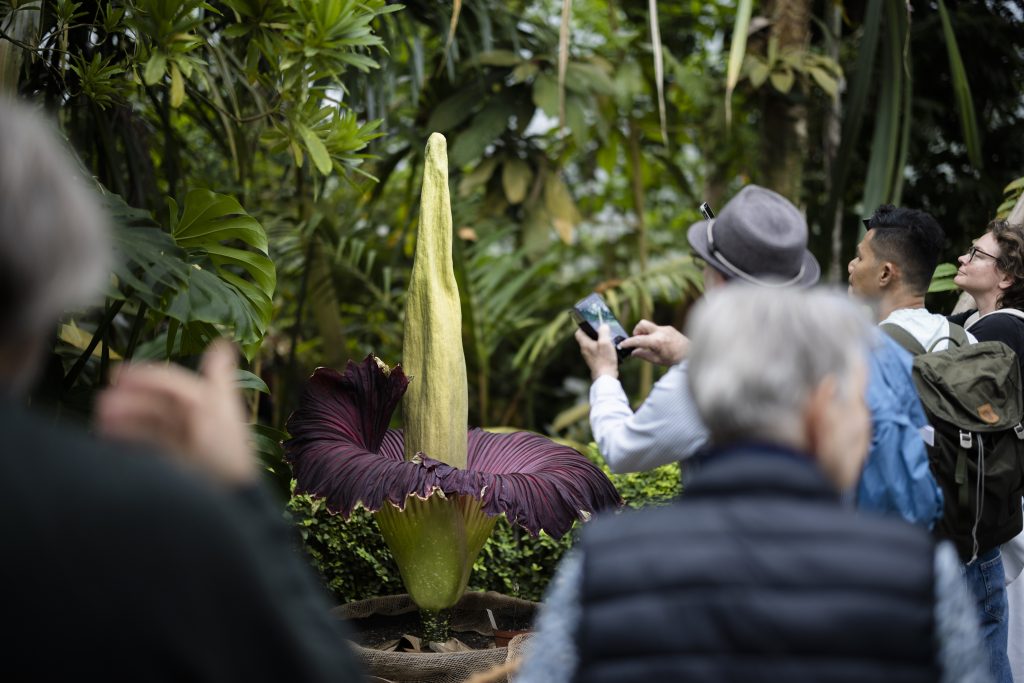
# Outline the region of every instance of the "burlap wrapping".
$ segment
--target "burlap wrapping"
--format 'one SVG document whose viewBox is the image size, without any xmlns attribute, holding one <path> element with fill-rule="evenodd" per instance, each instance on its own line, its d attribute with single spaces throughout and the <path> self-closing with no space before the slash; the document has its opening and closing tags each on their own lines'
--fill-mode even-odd
<svg viewBox="0 0 1024 683">
<path fill-rule="evenodd" d="M 474 673 L 487 671 L 521 656 L 528 634 L 514 637 L 507 647 L 448 653 L 385 652 L 352 644 L 356 654 L 365 669 L 369 674 L 393 683 L 462 683 Z M 485 610 L 491 609 L 500 625 L 514 618 L 531 621 L 538 603 L 506 596 L 495 592 L 467 592 L 452 610 L 452 631 L 473 631 L 485 635 L 494 635 Z M 376 615 L 396 615 L 418 610 L 407 594 L 393 596 L 372 598 L 339 606 L 332 611 L 337 616 L 353 620 Z M 492 679 L 497 683 L 508 682 L 506 676 Z"/>
</svg>

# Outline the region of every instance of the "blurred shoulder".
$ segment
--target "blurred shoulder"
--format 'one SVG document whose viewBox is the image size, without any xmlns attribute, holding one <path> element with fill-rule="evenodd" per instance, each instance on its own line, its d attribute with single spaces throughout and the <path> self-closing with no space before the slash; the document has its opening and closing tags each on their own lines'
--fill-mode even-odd
<svg viewBox="0 0 1024 683">
<path fill-rule="evenodd" d="M 0 510 L 14 514 L 34 512 L 29 521 L 43 534 L 58 524 L 67 532 L 76 529 L 103 528 L 111 532 L 127 525 L 165 527 L 165 532 L 173 532 L 174 526 L 167 517 L 207 519 L 212 529 L 229 511 L 228 497 L 197 475 L 185 470 L 158 453 L 101 441 L 80 426 L 64 423 L 9 404 L 0 405 L 0 428 L 6 436 L 6 447 L 0 461 Z"/>
</svg>

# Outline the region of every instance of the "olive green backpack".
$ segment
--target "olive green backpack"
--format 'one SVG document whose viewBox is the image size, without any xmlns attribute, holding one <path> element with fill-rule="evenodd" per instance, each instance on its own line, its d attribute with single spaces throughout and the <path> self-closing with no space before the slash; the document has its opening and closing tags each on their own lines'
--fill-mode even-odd
<svg viewBox="0 0 1024 683">
<path fill-rule="evenodd" d="M 882 329 L 914 356 L 913 379 L 933 432 L 925 436 L 931 470 L 944 495 L 944 512 L 934 529 L 937 536 L 953 541 L 962 560 L 966 562 L 1016 536 L 1022 529 L 1022 495 L 1024 491 L 1024 403 L 1022 399 L 1020 369 L 1014 352 L 1002 342 L 992 341 L 969 344 L 964 328 L 951 323 L 950 347 L 941 351 L 926 350 L 912 335 L 897 325 L 883 324 Z"/>
</svg>

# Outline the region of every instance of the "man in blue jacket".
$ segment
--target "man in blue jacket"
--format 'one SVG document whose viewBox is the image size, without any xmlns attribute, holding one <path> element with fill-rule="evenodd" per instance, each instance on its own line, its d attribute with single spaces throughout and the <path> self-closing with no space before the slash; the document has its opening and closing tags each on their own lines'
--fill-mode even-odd
<svg viewBox="0 0 1024 683">
<path fill-rule="evenodd" d="M 856 505 L 862 510 L 895 515 L 931 529 L 941 513 L 943 501 L 942 493 L 930 471 L 921 430 L 927 428 L 927 421 L 912 381 L 912 357 L 886 334 L 875 334 L 875 345 L 869 356 L 869 381 L 866 393 L 866 399 L 872 418 L 872 435 L 869 454 L 856 489 Z"/>
</svg>

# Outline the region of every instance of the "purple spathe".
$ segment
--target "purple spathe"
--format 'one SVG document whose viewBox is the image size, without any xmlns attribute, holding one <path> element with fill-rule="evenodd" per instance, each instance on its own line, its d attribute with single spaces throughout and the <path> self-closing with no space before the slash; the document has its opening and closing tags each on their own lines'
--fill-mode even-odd
<svg viewBox="0 0 1024 683">
<path fill-rule="evenodd" d="M 398 365 L 387 374 L 370 355 L 361 363 L 349 362 L 344 373 L 319 367 L 306 384 L 297 409 L 290 417 L 286 426 L 292 438 L 284 443 L 286 459 L 292 464 L 299 492 L 325 498 L 329 509 L 348 517 L 358 503 L 375 512 L 387 502 L 403 509 L 408 496 L 467 495 L 481 500 L 483 512 L 490 515 L 505 514 L 509 521 L 536 535 L 541 529 L 557 538 L 567 533 L 576 519 L 588 520 L 590 514 L 617 507 L 622 502 L 615 488 L 599 468 L 575 450 L 530 432 L 492 433 L 479 429 L 469 430 L 467 468 L 463 471 L 421 453 L 408 462 L 404 458 L 402 430 L 388 429 L 390 419 L 410 381 Z"/>
</svg>

